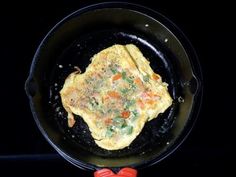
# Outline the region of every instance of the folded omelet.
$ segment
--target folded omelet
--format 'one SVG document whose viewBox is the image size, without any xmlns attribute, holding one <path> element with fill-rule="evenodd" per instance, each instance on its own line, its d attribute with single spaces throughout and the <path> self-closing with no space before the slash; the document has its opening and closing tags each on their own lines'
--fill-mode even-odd
<svg viewBox="0 0 236 177">
<path fill-rule="evenodd" d="M 162 81 L 161 76 L 155 73 L 150 66 L 149 62 L 135 45 L 131 44 L 126 45 L 114 45 L 103 50 L 92 57 L 91 62 L 84 73 L 81 73 L 77 71 L 70 74 L 66 79 L 63 87 L 60 93 L 63 106 L 68 113 L 68 126 L 71 127 L 74 125 L 75 121 L 73 114 L 78 115 L 86 122 L 97 145 L 108 150 L 116 150 L 124 148 L 130 145 L 133 140 L 139 135 L 146 122 L 151 120 L 157 117 L 159 113 L 163 113 L 172 103 L 172 99 L 168 92 L 167 86 L 168 84 Z"/>
</svg>

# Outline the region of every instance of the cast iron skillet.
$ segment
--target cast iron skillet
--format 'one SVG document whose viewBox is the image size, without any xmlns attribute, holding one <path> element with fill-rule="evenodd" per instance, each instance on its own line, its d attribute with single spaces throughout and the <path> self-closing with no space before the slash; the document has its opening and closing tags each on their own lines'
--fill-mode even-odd
<svg viewBox="0 0 236 177">
<path fill-rule="evenodd" d="M 25 85 L 25 89 L 29 100 L 32 113 L 38 127 L 48 142 L 67 160 L 73 164 L 83 169 L 95 170 L 108 167 L 114 170 L 124 167 L 142 168 L 157 163 L 173 152 L 183 141 L 189 133 L 197 117 L 201 102 L 202 92 L 202 78 L 200 66 L 197 57 L 193 48 L 182 32 L 171 22 L 167 18 L 152 10 L 141 6 L 127 3 L 102 3 L 80 9 L 66 17 L 54 26 L 42 41 L 36 52 L 31 66 L 30 73 Z M 91 57 L 103 49 L 115 44 L 128 44 L 132 43 L 138 46 L 146 58 L 150 60 L 151 66 L 155 72 L 160 74 L 165 82 L 169 84 L 168 89 L 174 101 L 173 105 L 164 113 L 157 118 L 147 123 L 138 137 L 134 140 L 130 146 L 124 149 L 115 151 L 108 151 L 100 148 L 95 144 L 87 126 L 82 119 L 76 116 L 76 125 L 72 128 L 68 128 L 67 123 L 66 113 L 62 106 L 59 94 L 59 92 L 63 85 L 66 77 L 75 70 L 74 66 L 78 66 L 83 72 L 90 62 Z"/>
</svg>

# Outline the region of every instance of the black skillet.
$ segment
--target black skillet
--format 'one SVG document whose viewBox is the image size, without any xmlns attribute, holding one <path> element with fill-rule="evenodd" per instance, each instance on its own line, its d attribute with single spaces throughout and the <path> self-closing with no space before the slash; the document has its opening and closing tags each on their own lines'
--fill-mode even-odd
<svg viewBox="0 0 236 177">
<path fill-rule="evenodd" d="M 130 168 L 142 168 L 157 163 L 173 152 L 183 141 L 189 133 L 197 117 L 201 102 L 202 92 L 202 78 L 201 71 L 197 57 L 194 50 L 189 42 L 182 32 L 171 22 L 167 18 L 152 10 L 141 6 L 127 3 L 102 3 L 80 9 L 66 17 L 54 26 L 42 41 L 36 52 L 31 66 L 30 73 L 25 85 L 26 92 L 29 99 L 31 109 L 37 125 L 48 142 L 67 160 L 78 167 L 83 169 L 96 170 L 103 168 L 109 168 L 116 171 L 124 167 L 130 167 L 120 171 L 119 176 L 134 175 L 135 171 Z M 66 113 L 62 106 L 59 94 L 59 92 L 63 85 L 66 77 L 75 70 L 74 66 L 78 66 L 83 72 L 90 62 L 90 58 L 95 54 L 103 49 L 115 44 L 128 44 L 132 43 L 138 46 L 146 58 L 150 60 L 151 66 L 155 72 L 160 74 L 169 85 L 168 89 L 174 101 L 173 105 L 164 113 L 157 118 L 147 123 L 138 137 L 134 140 L 130 146 L 122 150 L 108 151 L 100 148 L 95 144 L 87 126 L 79 116 L 76 116 L 76 123 L 73 128 L 68 128 L 67 124 Z M 118 176 L 107 170 L 100 170 L 94 174 L 100 176 Z"/>
</svg>

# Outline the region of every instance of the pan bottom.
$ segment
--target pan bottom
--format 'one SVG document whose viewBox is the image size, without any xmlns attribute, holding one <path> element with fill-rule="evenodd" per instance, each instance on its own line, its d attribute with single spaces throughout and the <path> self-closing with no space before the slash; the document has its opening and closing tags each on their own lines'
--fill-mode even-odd
<svg viewBox="0 0 236 177">
<path fill-rule="evenodd" d="M 174 69 L 173 62 L 175 60 L 171 52 L 167 50 L 161 42 L 154 41 L 150 38 L 128 31 L 113 29 L 104 29 L 106 30 L 94 31 L 80 36 L 71 44 L 67 48 L 61 52 L 61 55 L 57 58 L 57 62 L 51 73 L 49 97 L 48 104 L 49 102 L 49 117 L 52 117 L 57 126 L 64 136 L 61 138 L 76 149 L 82 149 L 96 155 L 106 157 L 120 157 L 129 155 L 145 153 L 154 149 L 161 149 L 171 142 L 172 136 L 170 130 L 175 120 L 177 109 L 178 111 L 178 103 L 174 101 L 173 105 L 156 119 L 146 123 L 143 129 L 136 139 L 132 142 L 130 146 L 121 150 L 112 151 L 104 150 L 96 145 L 91 135 L 88 127 L 81 117 L 75 115 L 76 121 L 75 125 L 70 129 L 67 125 L 67 114 L 62 105 L 59 93 L 63 86 L 66 77 L 75 70 L 75 67 L 79 67 L 83 73 L 90 62 L 90 58 L 95 54 L 104 49 L 115 44 L 134 44 L 139 48 L 146 58 L 148 58 L 151 66 L 154 71 L 162 76 L 164 82 L 169 84 L 168 90 L 174 100 L 177 100 L 179 94 L 178 85 L 178 76 Z"/>
</svg>

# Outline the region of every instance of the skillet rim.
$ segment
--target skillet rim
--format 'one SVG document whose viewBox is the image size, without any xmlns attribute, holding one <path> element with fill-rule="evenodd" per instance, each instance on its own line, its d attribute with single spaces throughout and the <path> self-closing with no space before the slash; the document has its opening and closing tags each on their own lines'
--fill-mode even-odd
<svg viewBox="0 0 236 177">
<path fill-rule="evenodd" d="M 53 33 L 64 23 L 68 21 L 74 17 L 87 12 L 99 9 L 103 9 L 110 8 L 119 9 L 119 8 L 131 10 L 136 11 L 154 19 L 159 22 L 165 27 L 177 38 L 187 54 L 192 68 L 193 74 L 196 80 L 197 84 L 196 93 L 195 91 L 193 104 L 191 112 L 187 122 L 184 128 L 171 147 L 166 150 L 154 159 L 147 161 L 145 161 L 140 164 L 135 164 L 131 167 L 142 168 L 150 166 L 155 164 L 161 161 L 173 153 L 185 140 L 189 135 L 197 119 L 200 110 L 202 99 L 203 91 L 203 87 L 202 83 L 203 79 L 202 73 L 198 57 L 192 45 L 188 39 L 180 29 L 171 21 L 163 15 L 156 11 L 147 7 L 140 5 L 132 3 L 122 2 L 104 2 L 87 6 L 77 10 L 71 13 L 58 22 L 47 34 L 43 39 L 39 45 L 36 51 L 30 68 L 30 72 L 28 77 L 25 83 L 25 90 L 28 97 L 30 101 L 30 106 L 33 116 L 38 127 L 43 135 L 49 143 L 53 146 L 56 151 L 68 161 L 79 168 L 92 170 L 101 168 L 96 165 L 81 161 L 72 157 L 68 155 L 56 146 L 51 140 L 44 129 L 41 125 L 36 112 L 34 108 L 34 104 L 32 98 L 29 88 L 33 77 L 37 61 L 39 60 L 39 56 L 41 49 Z M 196 109 L 196 101 L 198 105 Z M 195 111 L 195 114 L 192 112 Z"/>
</svg>

